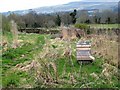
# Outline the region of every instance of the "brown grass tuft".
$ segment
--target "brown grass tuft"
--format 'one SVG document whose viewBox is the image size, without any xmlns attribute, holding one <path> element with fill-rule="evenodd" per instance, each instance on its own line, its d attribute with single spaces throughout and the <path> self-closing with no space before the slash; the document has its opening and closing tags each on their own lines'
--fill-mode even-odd
<svg viewBox="0 0 120 90">
<path fill-rule="evenodd" d="M 18 34 L 17 25 L 12 19 L 11 24 L 11 30 L 13 38 L 13 43 L 12 47 L 15 48 L 17 48 L 19 44 L 18 41 Z"/>
</svg>

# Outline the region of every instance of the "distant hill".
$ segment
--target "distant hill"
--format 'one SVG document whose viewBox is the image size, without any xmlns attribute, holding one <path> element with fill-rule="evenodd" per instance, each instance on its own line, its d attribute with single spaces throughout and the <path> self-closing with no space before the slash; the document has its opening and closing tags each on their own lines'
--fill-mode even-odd
<svg viewBox="0 0 120 90">
<path fill-rule="evenodd" d="M 58 5 L 54 6 L 42 7 L 31 9 L 27 10 L 13 11 L 13 12 L 17 14 L 21 14 L 21 15 L 29 13 L 30 11 L 34 11 L 39 14 L 40 13 L 53 13 L 58 12 L 73 11 L 74 9 L 81 10 L 85 9 L 83 10 L 87 9 L 86 10 L 90 9 L 88 10 L 93 9 L 99 9 L 99 11 L 101 11 L 107 9 L 113 10 L 117 10 L 118 6 L 118 3 L 116 2 L 84 2 L 78 1 L 80 2 L 71 2 L 67 4 Z M 12 12 L 5 12 L 2 14 L 7 15 L 8 15 Z"/>
</svg>

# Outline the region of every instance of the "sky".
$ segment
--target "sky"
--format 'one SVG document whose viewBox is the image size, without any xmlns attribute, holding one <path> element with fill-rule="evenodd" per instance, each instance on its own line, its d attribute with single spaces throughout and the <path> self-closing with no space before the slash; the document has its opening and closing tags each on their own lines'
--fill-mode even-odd
<svg viewBox="0 0 120 90">
<path fill-rule="evenodd" d="M 55 5 L 64 4 L 71 2 L 78 1 L 89 1 L 89 2 L 93 1 L 91 2 L 95 1 L 97 0 L 1 0 L 0 1 L 0 12 L 5 12 L 9 11 L 22 10 L 35 8 L 40 7 L 47 6 L 51 6 Z M 119 0 L 117 0 L 98 0 L 97 1 L 114 1 L 112 2 L 117 1 Z"/>
</svg>

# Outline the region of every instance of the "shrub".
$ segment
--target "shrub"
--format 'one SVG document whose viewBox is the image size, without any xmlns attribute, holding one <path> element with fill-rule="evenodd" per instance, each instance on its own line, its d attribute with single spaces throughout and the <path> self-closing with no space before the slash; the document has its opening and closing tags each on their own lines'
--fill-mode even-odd
<svg viewBox="0 0 120 90">
<path fill-rule="evenodd" d="M 89 29 L 89 26 L 85 24 L 76 24 L 74 25 L 76 28 L 83 29 Z"/>
<path fill-rule="evenodd" d="M 87 34 L 90 34 L 91 33 L 90 29 L 87 29 Z"/>
</svg>

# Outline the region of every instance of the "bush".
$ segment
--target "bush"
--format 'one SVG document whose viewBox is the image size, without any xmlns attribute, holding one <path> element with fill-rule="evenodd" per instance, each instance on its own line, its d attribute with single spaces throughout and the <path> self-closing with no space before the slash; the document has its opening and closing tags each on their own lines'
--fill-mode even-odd
<svg viewBox="0 0 120 90">
<path fill-rule="evenodd" d="M 89 29 L 89 26 L 85 24 L 76 24 L 74 25 L 76 28 L 83 29 Z"/>
</svg>

